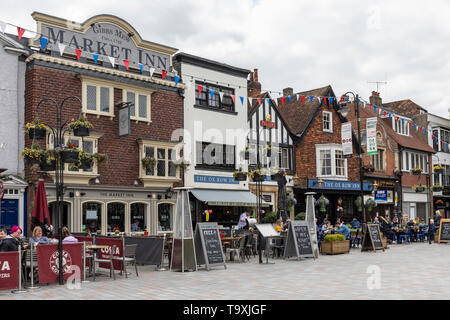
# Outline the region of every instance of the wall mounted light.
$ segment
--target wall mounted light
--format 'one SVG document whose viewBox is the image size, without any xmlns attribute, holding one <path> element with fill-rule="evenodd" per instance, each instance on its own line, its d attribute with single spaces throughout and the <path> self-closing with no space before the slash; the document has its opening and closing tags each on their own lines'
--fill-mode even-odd
<svg viewBox="0 0 450 320">
<path fill-rule="evenodd" d="M 96 178 L 95 181 L 96 184 L 99 184 L 100 182 L 99 178 Z"/>
</svg>

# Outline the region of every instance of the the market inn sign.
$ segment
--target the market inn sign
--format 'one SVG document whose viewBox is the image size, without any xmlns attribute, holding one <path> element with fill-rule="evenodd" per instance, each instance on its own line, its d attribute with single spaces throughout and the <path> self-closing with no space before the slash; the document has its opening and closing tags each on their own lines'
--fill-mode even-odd
<svg viewBox="0 0 450 320">
<path fill-rule="evenodd" d="M 49 43 L 48 48 L 59 53 L 58 43 L 66 45 L 65 52 L 75 55 L 75 48 L 85 52 L 94 53 L 104 56 L 104 61 L 109 62 L 106 56 L 112 57 L 120 61 L 124 59 L 129 61 L 137 66 L 137 62 L 160 71 L 161 69 L 168 70 L 172 63 L 172 55 L 178 51 L 177 49 L 142 40 L 136 30 L 125 21 L 117 17 L 110 15 L 101 15 L 95 16 L 80 24 L 40 13 L 34 12 L 32 16 L 37 22 L 37 31 L 38 35 L 29 42 L 34 46 L 40 46 L 40 35 L 49 39 Z"/>
</svg>

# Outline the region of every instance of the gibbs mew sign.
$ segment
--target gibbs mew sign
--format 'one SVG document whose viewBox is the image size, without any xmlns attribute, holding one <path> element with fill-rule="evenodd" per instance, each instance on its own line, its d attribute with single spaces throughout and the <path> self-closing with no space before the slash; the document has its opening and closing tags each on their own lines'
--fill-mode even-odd
<svg viewBox="0 0 450 320">
<path fill-rule="evenodd" d="M 29 41 L 32 46 L 40 46 L 40 35 L 49 39 L 47 49 L 53 50 L 58 52 L 58 44 L 65 44 L 65 52 L 75 55 L 75 49 L 104 56 L 115 58 L 116 61 L 129 60 L 131 65 L 137 68 L 137 64 L 140 63 L 149 68 L 155 68 L 155 71 L 168 70 L 172 63 L 171 56 L 179 50 L 169 47 L 143 40 L 134 28 L 122 19 L 111 15 L 101 15 L 95 16 L 80 24 L 63 19 L 40 13 L 34 12 L 32 15 L 33 19 L 37 21 L 37 36 Z M 108 58 L 104 61 L 108 62 Z"/>
</svg>

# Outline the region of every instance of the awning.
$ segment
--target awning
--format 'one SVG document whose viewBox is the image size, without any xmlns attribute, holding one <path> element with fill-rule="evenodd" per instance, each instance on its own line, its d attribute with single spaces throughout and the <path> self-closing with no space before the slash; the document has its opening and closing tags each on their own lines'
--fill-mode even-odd
<svg viewBox="0 0 450 320">
<path fill-rule="evenodd" d="M 199 200 L 212 206 L 233 206 L 252 207 L 256 207 L 257 198 L 254 194 L 249 191 L 223 190 L 201 189 L 193 189 L 189 191 Z M 271 205 L 262 200 L 262 207 L 267 207 Z"/>
</svg>

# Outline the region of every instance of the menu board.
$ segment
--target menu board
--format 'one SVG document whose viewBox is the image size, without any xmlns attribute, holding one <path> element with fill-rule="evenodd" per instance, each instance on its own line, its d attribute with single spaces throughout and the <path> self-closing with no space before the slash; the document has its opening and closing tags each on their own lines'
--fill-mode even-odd
<svg viewBox="0 0 450 320">
<path fill-rule="evenodd" d="M 364 234 L 364 236 L 361 250 L 363 251 L 372 250 L 376 251 L 377 250 L 383 250 L 384 252 L 384 248 L 381 237 L 381 233 L 380 228 L 378 224 L 369 224 L 371 225 L 367 225 Z"/>
<path fill-rule="evenodd" d="M 312 245 L 309 228 L 308 224 L 304 221 L 291 221 L 289 227 L 287 235 L 285 251 L 285 258 L 292 257 L 294 256 L 298 258 L 305 257 L 311 257 L 315 258 L 313 251 Z"/>
<path fill-rule="evenodd" d="M 200 266 L 201 265 L 205 264 L 208 271 L 211 265 L 222 265 L 226 268 L 225 260 L 222 248 L 222 244 L 218 227 L 217 223 L 197 223 L 195 234 L 195 243 L 197 262 Z"/>
<path fill-rule="evenodd" d="M 439 236 L 439 243 L 442 242 L 450 242 L 450 219 L 441 219 L 440 223 Z"/>
</svg>

